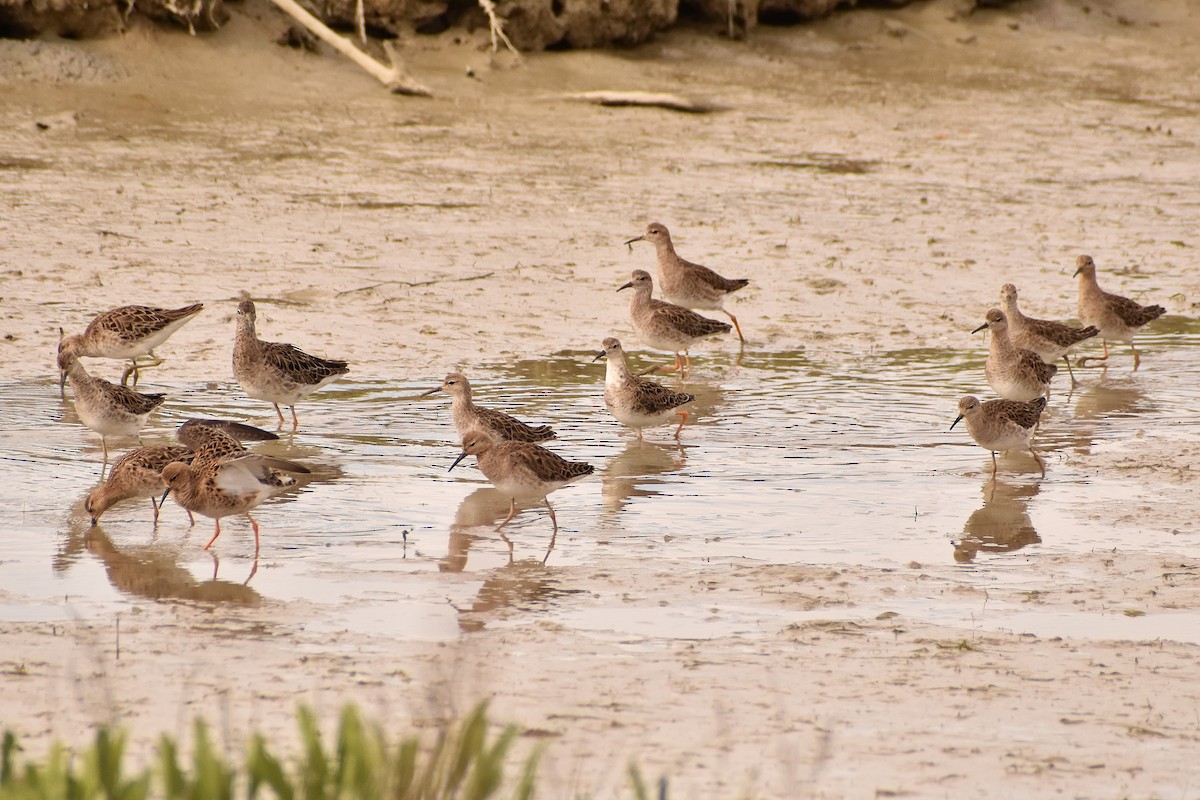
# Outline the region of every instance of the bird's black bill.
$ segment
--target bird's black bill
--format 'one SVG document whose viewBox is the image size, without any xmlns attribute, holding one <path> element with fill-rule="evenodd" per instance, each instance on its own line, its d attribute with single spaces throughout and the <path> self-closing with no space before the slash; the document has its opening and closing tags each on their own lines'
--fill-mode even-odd
<svg viewBox="0 0 1200 800">
<path fill-rule="evenodd" d="M 448 472 L 453 470 L 468 454 L 465 449 L 455 460 L 452 464 L 448 470 Z"/>
<path fill-rule="evenodd" d="M 950 430 L 954 430 L 953 429 L 957 423 L 963 419 L 963 415 L 959 414 L 956 418 L 950 427 Z"/>
<path fill-rule="evenodd" d="M 975 329 L 970 333 L 974 334 L 989 327 L 988 323 L 985 323 Z"/>
</svg>

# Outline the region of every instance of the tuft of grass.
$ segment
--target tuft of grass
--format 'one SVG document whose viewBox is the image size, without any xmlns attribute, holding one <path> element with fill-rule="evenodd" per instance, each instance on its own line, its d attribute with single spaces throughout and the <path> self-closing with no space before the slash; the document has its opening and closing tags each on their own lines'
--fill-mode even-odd
<svg viewBox="0 0 1200 800">
<path fill-rule="evenodd" d="M 46 758 L 17 763 L 21 747 L 11 730 L 0 739 L 0 800 L 145 800 L 152 795 L 165 800 L 232 800 L 241 786 L 248 800 L 262 796 L 288 800 L 479 800 L 498 797 L 505 785 L 505 769 L 519 729 L 511 725 L 490 737 L 486 701 L 476 706 L 463 720 L 442 729 L 429 747 L 416 734 L 392 744 L 379 726 L 365 724 L 355 707 L 347 705 L 341 713 L 334 747 L 324 746 L 315 714 L 304 706 L 296 712 L 301 742 L 299 754 L 289 760 L 279 757 L 262 734 L 253 735 L 242 763 L 228 763 L 213 745 L 206 723 L 196 720 L 189 763 L 182 758 L 178 742 L 165 735 L 159 739 L 156 761 L 137 772 L 126 776 L 125 734 L 105 727 L 98 729 L 93 742 L 74 758 L 61 743 L 55 743 Z M 529 800 L 533 797 L 540 749 L 524 761 L 511 789 L 512 800 Z"/>
</svg>

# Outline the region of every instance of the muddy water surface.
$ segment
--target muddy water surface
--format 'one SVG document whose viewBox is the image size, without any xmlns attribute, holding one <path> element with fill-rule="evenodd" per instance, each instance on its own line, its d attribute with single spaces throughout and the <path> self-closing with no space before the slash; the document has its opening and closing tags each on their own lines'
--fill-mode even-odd
<svg viewBox="0 0 1200 800">
<path fill-rule="evenodd" d="M 1095 475 L 1086 462 L 1096 453 L 1118 453 L 1130 438 L 1195 439 L 1200 423 L 1177 414 L 1198 379 L 1195 326 L 1168 319 L 1142 341 L 1153 372 L 1080 370 L 1081 385 L 1047 411 L 1038 444 L 1049 465 L 1046 479 L 1026 454 L 1004 455 L 993 483 L 989 458 L 960 430 L 948 431 L 954 409 L 946 398 L 979 391 L 980 352 L 916 350 L 876 354 L 849 368 L 815 362 L 797 352 L 726 352 L 704 359 L 685 387 L 697 394 L 693 421 L 677 444 L 663 427 L 639 443 L 606 415 L 600 398 L 603 370 L 588 351 L 476 370 L 477 399 L 536 420 L 559 420 L 558 453 L 595 464 L 597 474 L 551 496 L 563 528 L 554 541 L 544 508 L 526 506 L 500 537 L 491 527 L 504 518 L 508 504 L 471 465 L 446 472 L 456 454 L 445 396 L 420 396 L 435 382 L 340 382 L 300 408 L 304 430 L 258 449 L 309 464 L 315 474 L 303 487 L 269 503 L 257 514 L 265 531 L 264 554 L 256 565 L 248 525 L 230 522 L 212 552 L 199 550 L 212 528 L 206 519 L 190 531 L 182 511 L 170 501 L 154 530 L 148 502 L 120 504 L 92 530 L 79 502 L 99 471 L 100 450 L 49 381 L 7 384 L 0 393 L 12 494 L 22 502 L 7 513 L 2 572 L 5 588 L 28 599 L 1 611 L 9 621 L 109 614 L 151 600 L 193 600 L 242 604 L 305 599 L 327 608 L 324 624 L 393 636 L 444 639 L 488 623 L 497 608 L 511 603 L 566 625 L 630 634 L 689 638 L 765 624 L 758 611 L 726 609 L 718 622 L 703 608 L 618 613 L 592 607 L 584 590 L 557 581 L 554 568 L 647 559 L 657 569 L 684 570 L 696 562 L 853 565 L 952 574 L 971 586 L 1037 593 L 1070 582 L 1070 555 L 1163 546 L 1171 532 L 1146 530 L 1135 517 L 1097 526 L 1091 508 L 1103 497 L 1150 495 L 1134 476 Z M 1199 642 L 1196 614 L 1182 612 L 1135 625 L 1119 612 L 1095 617 L 948 600 L 905 607 L 906 615 L 940 622 L 978 615 L 981 624 L 1046 634 L 1159 636 Z M 178 400 L 147 429 L 147 441 L 167 438 L 183 413 L 270 422 L 234 385 L 157 385 Z M 489 600 L 489 584 L 523 568 L 531 573 Z M 1047 570 L 1047 555 L 1066 557 Z"/>
</svg>

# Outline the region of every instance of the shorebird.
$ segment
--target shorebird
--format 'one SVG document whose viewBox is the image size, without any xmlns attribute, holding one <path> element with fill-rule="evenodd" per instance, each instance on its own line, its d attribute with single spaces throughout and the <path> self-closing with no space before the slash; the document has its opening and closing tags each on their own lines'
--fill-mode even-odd
<svg viewBox="0 0 1200 800">
<path fill-rule="evenodd" d="M 630 301 L 630 316 L 635 331 L 643 342 L 652 349 L 664 350 L 675 353 L 675 363 L 672 368 L 661 368 L 665 372 L 678 371 L 683 375 L 690 367 L 690 348 L 699 341 L 711 336 L 726 333 L 732 328 L 729 324 L 704 317 L 684 307 L 652 298 L 653 280 L 649 273 L 643 270 L 634 270 L 630 281 L 621 286 L 617 292 L 631 287 L 634 291 Z M 686 357 L 686 364 L 680 356 L 681 350 Z"/>
<path fill-rule="evenodd" d="M 141 447 L 128 452 L 114 463 L 106 481 L 92 490 L 84 500 L 84 509 L 90 515 L 92 527 L 97 525 L 102 515 L 115 504 L 128 499 L 150 498 L 154 509 L 154 521 L 157 525 L 160 509 L 169 491 L 162 479 L 162 471 L 169 464 L 176 461 L 189 464 L 195 459 L 195 450 L 209 441 L 210 437 L 196 431 L 198 427 L 214 428 L 229 434 L 228 444 L 223 451 L 220 444 L 210 447 L 209 457 L 233 457 L 246 451 L 240 442 L 278 439 L 275 434 L 251 426 L 229 421 L 202 419 L 190 419 L 181 426 L 176 435 L 181 443 Z M 189 519 L 194 520 L 188 510 Z M 162 497 L 155 502 L 161 492 Z"/>
<path fill-rule="evenodd" d="M 1041 395 L 1027 402 L 999 399 L 981 402 L 975 396 L 964 396 L 958 403 L 959 414 L 950 427 L 951 431 L 959 421 L 965 419 L 968 432 L 977 444 L 991 451 L 993 464 L 993 479 L 997 470 L 996 452 L 1027 448 L 1045 475 L 1045 463 L 1032 446 L 1032 436 L 1047 402 Z"/>
<path fill-rule="evenodd" d="M 467 432 L 478 429 L 492 433 L 502 439 L 535 443 L 555 438 L 556 434 L 549 425 L 531 426 L 505 413 L 477 405 L 473 402 L 471 385 L 463 374 L 455 372 L 447 375 L 440 386 L 424 392 L 421 396 L 428 396 L 443 390 L 452 396 L 452 419 L 460 437 L 465 436 Z"/>
<path fill-rule="evenodd" d="M 1049 384 L 1057 369 L 1055 365 L 1047 364 L 1033 351 L 1016 348 L 1009 339 L 1007 318 L 999 309 L 990 309 L 986 315 L 986 322 L 971 332 L 975 333 L 987 328 L 991 333 L 988 356 L 985 365 L 985 373 L 988 383 L 1004 400 L 1029 401 L 1041 395 L 1049 396 Z"/>
<path fill-rule="evenodd" d="M 603 340 L 603 348 L 592 361 L 607 358 L 604 396 L 606 407 L 620 423 L 635 430 L 639 440 L 643 438 L 643 429 L 664 424 L 678 416 L 679 424 L 674 435 L 677 440 L 683 427 L 690 415 L 679 407 L 696 399 L 692 394 L 674 391 L 658 383 L 634 375 L 629 371 L 621 344 L 616 338 L 609 337 Z"/>
<path fill-rule="evenodd" d="M 280 473 L 309 474 L 310 470 L 302 465 L 282 459 L 246 452 L 232 436 L 214 428 L 196 427 L 189 435 L 193 442 L 201 442 L 191 463 L 172 462 L 163 469 L 162 479 L 179 505 L 187 510 L 215 519 L 215 532 L 203 549 L 211 547 L 221 533 L 220 518 L 243 513 L 251 523 L 255 537 L 255 554 L 260 550 L 260 531 L 258 522 L 248 513 L 264 500 L 295 483 L 295 479 Z M 223 454 L 240 451 L 239 455 L 229 457 Z"/>
<path fill-rule="evenodd" d="M 191 448 L 181 444 L 166 444 L 141 447 L 131 450 L 115 462 L 109 472 L 107 480 L 92 490 L 85 499 L 84 508 L 90 517 L 92 527 L 96 526 L 107 509 L 119 502 L 129 499 L 149 498 L 152 502 L 154 523 L 157 525 L 161 503 L 165 500 L 166 486 L 162 479 L 162 471 L 168 464 L 178 461 L 188 464 L 195 457 Z"/>
<path fill-rule="evenodd" d="M 510 514 L 494 529 L 499 532 L 516 514 L 517 497 L 542 499 L 548 509 L 555 535 L 558 529 L 555 513 L 546 495 L 595 470 L 586 462 L 571 462 L 540 446 L 532 443 L 498 439 L 486 431 L 474 430 L 463 436 L 463 450 L 450 467 L 450 471 L 469 455 L 475 455 L 480 469 L 497 490 L 510 497 Z"/>
<path fill-rule="evenodd" d="M 233 369 L 236 380 L 250 397 L 272 402 L 278 416 L 278 429 L 282 429 L 285 420 L 279 404 L 288 405 L 293 417 L 293 433 L 299 428 L 295 407 L 297 402 L 348 372 L 347 361 L 329 360 L 310 355 L 290 344 L 267 342 L 258 339 L 255 330 L 256 312 L 254 302 L 247 300 L 239 303 L 233 360 Z"/>
<path fill-rule="evenodd" d="M 1001 287 L 1001 296 L 1003 311 L 1008 322 L 1009 339 L 1016 348 L 1033 351 L 1049 365 L 1061 357 L 1066 362 L 1073 386 L 1075 382 L 1068 354 L 1069 349 L 1080 342 L 1099 334 L 1099 329 L 1094 326 L 1076 328 L 1059 322 L 1028 317 L 1021 312 L 1018 306 L 1018 294 L 1015 285 L 1008 283 Z"/>
<path fill-rule="evenodd" d="M 203 304 L 195 304 L 176 309 L 166 309 L 137 305 L 124 306 L 101 313 L 90 322 L 83 333 L 64 337 L 60 327 L 59 351 L 79 357 L 96 357 L 131 361 L 121 377 L 121 384 L 125 386 L 131 374 L 136 387 L 140 370 L 160 365 L 164 360 L 153 353 L 153 349 L 162 343 L 203 309 Z M 60 370 L 60 391 L 64 391 L 66 376 L 65 370 Z M 139 363 L 138 358 L 149 355 L 152 361 Z"/>
<path fill-rule="evenodd" d="M 1103 291 L 1097 283 L 1095 262 L 1089 255 L 1080 255 L 1077 260 L 1077 268 L 1075 275 L 1079 277 L 1078 313 L 1081 321 L 1098 329 L 1104 348 L 1104 355 L 1099 358 L 1079 358 L 1079 364 L 1083 367 L 1088 360 L 1105 361 L 1109 357 L 1108 341 L 1121 341 L 1129 343 L 1134 356 L 1134 371 L 1139 367 L 1140 355 L 1133 342 L 1135 331 L 1165 313 L 1165 308 L 1159 305 L 1143 306 L 1130 299 Z"/>
<path fill-rule="evenodd" d="M 675 252 L 669 231 L 661 223 L 651 223 L 644 234 L 628 240 L 626 246 L 638 241 L 647 241 L 655 246 L 661 293 L 668 301 L 687 308 L 710 310 L 719 310 L 729 316 L 737 332 L 741 343 L 745 342 L 736 317 L 723 307 L 727 296 L 749 284 L 749 279 L 727 279 L 708 268 L 683 259 Z"/>
<path fill-rule="evenodd" d="M 105 467 L 108 463 L 107 436 L 127 436 L 137 438 L 140 444 L 140 431 L 146 423 L 150 413 L 164 402 L 166 396 L 162 394 L 145 394 L 107 381 L 89 374 L 71 350 L 59 352 L 58 366 L 67 376 L 71 384 L 75 409 L 84 425 L 101 435 Z"/>
</svg>

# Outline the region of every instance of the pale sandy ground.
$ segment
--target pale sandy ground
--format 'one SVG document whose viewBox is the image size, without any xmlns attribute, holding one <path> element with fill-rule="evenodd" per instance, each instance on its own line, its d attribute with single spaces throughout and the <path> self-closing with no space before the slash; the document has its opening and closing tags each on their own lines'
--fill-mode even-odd
<svg viewBox="0 0 1200 800">
<path fill-rule="evenodd" d="M 200 299 L 227 309 L 242 288 L 270 301 L 270 336 L 303 328 L 298 344 L 350 358 L 362 375 L 439 374 L 449 364 L 593 346 L 623 314 L 620 300 L 595 300 L 649 256 L 629 257 L 618 244 L 656 216 L 673 227 L 684 251 L 756 279 L 737 308 L 755 349 L 794 349 L 845 362 L 877 349 L 960 347 L 1005 278 L 1065 315 L 1073 308 L 1072 260 L 1086 249 L 1124 275 L 1111 280 L 1125 291 L 1143 287 L 1175 315 L 1193 315 L 1199 280 L 1194 267 L 1200 12 L 1175 4 L 1053 3 L 952 21 L 953 3 L 925 3 L 896 14 L 860 13 L 804 29 L 764 32 L 747 46 L 679 32 L 640 52 L 533 55 L 519 68 L 444 39 L 406 42 L 412 70 L 439 94 L 433 101 L 391 98 L 335 58 L 307 58 L 263 44 L 280 22 L 254 4 L 222 34 L 201 39 L 137 29 L 122 40 L 84 45 L 97 62 L 78 70 L 101 83 L 38 81 L 29 61 L 0 101 L 23 194 L 4 208 L 3 379 L 44 376 L 60 324 L 82 326 L 87 312 L 151 294 L 167 305 Z M 217 721 L 235 750 L 252 728 L 291 732 L 294 705 L 308 701 L 329 719 L 343 701 L 356 700 L 400 732 L 493 696 L 494 715 L 545 735 L 544 797 L 622 797 L 627 762 L 672 778 L 672 797 L 1200 797 L 1200 654 L 1193 644 L 1040 638 L 880 615 L 890 605 L 976 590 L 911 569 L 699 566 L 689 573 L 662 570 L 631 555 L 627 563 L 563 569 L 604 608 L 708 604 L 759 609 L 763 623 L 741 633 L 685 641 L 651 636 L 617 639 L 537 622 L 492 626 L 452 643 L 429 644 L 313 627 L 304 604 L 236 609 L 149 603 L 119 623 L 103 622 L 3 623 L 0 716 L 37 753 L 55 735 L 78 742 L 96 722 L 119 717 L 145 753 L 157 731 L 182 731 L 194 713 Z M 997 597 L 1086 614 L 1133 607 L 1151 614 L 1196 608 L 1200 575 L 1193 553 L 1169 551 L 1134 557 L 1105 553 L 1044 568 L 1070 577 L 1057 592 Z M 1163 502 L 1098 504 L 1096 524 L 1138 513 L 1152 529 L 1195 528 L 1194 442 L 1149 437 L 1093 463 L 1097 474 L 1138 469 Z M 711 118 L 600 109 L 550 100 L 557 91 L 663 88 L 729 105 Z M 202 381 L 227 372 L 228 312 L 180 334 L 173 378 Z M 745 169 L 758 160 L 820 164 L 827 155 L 872 166 L 859 183 L 811 181 L 805 168 Z M 394 230 L 361 211 L 378 202 L 398 202 Z M 410 287 L 384 281 L 450 280 L 492 273 L 489 280 Z M 38 159 L 54 162 L 55 177 L 40 196 Z M 77 140 L 85 168 L 63 180 Z M 331 164 L 307 185 L 309 158 Z M 421 183 L 422 168 L 440 175 L 439 186 Z M 501 592 L 522 593 L 520 571 Z M 305 191 L 325 200 L 302 208 Z"/>
</svg>

